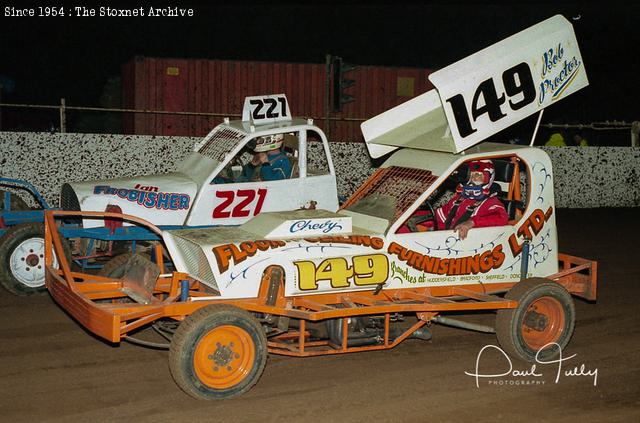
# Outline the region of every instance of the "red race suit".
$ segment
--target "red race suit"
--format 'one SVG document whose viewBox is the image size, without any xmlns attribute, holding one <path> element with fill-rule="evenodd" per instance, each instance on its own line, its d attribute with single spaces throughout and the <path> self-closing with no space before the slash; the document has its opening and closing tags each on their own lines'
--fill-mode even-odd
<svg viewBox="0 0 640 423">
<path fill-rule="evenodd" d="M 502 226 L 508 224 L 508 215 L 501 201 L 495 196 L 490 196 L 480 200 L 464 198 L 458 192 L 448 203 L 436 210 L 436 215 L 439 230 L 449 229 L 453 229 L 457 224 L 467 220 L 472 220 L 475 227 L 481 227 Z M 406 233 L 411 232 L 405 223 L 399 229 L 396 233 Z M 428 211 L 417 211 L 413 216 L 425 215 L 431 213 Z M 433 221 L 426 221 L 422 224 L 432 229 Z"/>
<path fill-rule="evenodd" d="M 468 199 L 462 198 L 461 194 L 456 194 L 448 203 L 436 210 L 436 214 L 439 229 L 453 229 L 457 224 L 467 220 L 472 220 L 475 227 L 481 227 L 502 226 L 508 224 L 508 216 L 504 206 L 500 200 L 495 196 L 490 196 L 481 200 Z M 462 220 L 460 218 L 470 213 L 471 214 Z M 457 209 L 453 212 L 453 216 L 450 215 L 457 204 Z M 446 224 L 448 219 L 450 219 L 449 225 Z"/>
</svg>

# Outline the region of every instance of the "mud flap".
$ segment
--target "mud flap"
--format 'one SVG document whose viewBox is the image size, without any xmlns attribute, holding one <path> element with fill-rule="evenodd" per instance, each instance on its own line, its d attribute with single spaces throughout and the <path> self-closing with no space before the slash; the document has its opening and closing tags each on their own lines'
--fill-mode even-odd
<svg viewBox="0 0 640 423">
<path fill-rule="evenodd" d="M 136 302 L 142 304 L 149 304 L 156 301 L 152 294 L 158 277 L 160 274 L 160 270 L 158 266 L 143 256 L 135 253 L 124 265 L 124 276 L 121 278 L 123 285 L 122 291 Z"/>
</svg>

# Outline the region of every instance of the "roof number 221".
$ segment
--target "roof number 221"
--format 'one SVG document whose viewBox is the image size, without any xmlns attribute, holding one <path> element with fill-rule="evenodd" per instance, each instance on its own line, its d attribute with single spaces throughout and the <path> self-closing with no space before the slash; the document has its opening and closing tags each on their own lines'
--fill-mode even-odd
<svg viewBox="0 0 640 423">
<path fill-rule="evenodd" d="M 472 122 L 476 122 L 480 116 L 487 114 L 492 123 L 506 116 L 501 107 L 506 102 L 506 96 L 509 96 L 509 106 L 514 111 L 521 109 L 534 101 L 536 97 L 536 90 L 529 66 L 525 61 L 503 72 L 502 80 L 506 94 L 498 95 L 494 81 L 490 78 L 480 83 L 475 92 L 472 103 L 471 116 L 469 116 L 468 109 L 462 94 L 458 94 L 446 100 L 451 105 L 455 118 L 459 134 L 464 138 L 477 131 Z M 514 100 L 518 96 L 522 96 Z"/>
<path fill-rule="evenodd" d="M 252 99 L 248 102 L 253 106 L 252 113 L 252 118 L 255 120 L 266 119 L 264 118 L 272 119 L 287 116 L 286 98 L 282 97 L 275 98 L 270 98 Z"/>
</svg>

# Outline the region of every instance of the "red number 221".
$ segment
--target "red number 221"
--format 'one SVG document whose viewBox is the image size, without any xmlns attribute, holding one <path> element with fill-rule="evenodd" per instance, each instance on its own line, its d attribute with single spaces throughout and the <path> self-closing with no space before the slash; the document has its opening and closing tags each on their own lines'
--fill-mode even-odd
<svg viewBox="0 0 640 423">
<path fill-rule="evenodd" d="M 247 207 L 252 203 L 256 196 L 256 190 L 238 190 L 237 193 L 233 191 L 217 191 L 215 196 L 224 200 L 213 210 L 213 218 L 246 217 L 250 215 L 251 209 Z M 260 213 L 266 194 L 267 190 L 263 188 L 257 190 L 258 199 L 253 214 L 254 216 Z M 231 211 L 229 209 L 236 197 L 240 200 L 238 202 Z"/>
</svg>

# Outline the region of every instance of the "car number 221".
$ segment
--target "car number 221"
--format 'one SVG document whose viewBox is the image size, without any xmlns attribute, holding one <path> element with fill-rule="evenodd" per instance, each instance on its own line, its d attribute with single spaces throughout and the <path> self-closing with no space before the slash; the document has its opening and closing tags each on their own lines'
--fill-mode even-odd
<svg viewBox="0 0 640 423">
<path fill-rule="evenodd" d="M 285 94 L 276 94 L 274 95 L 258 96 L 246 97 L 243 109 L 242 121 L 251 121 L 255 123 L 286 121 L 291 120 L 291 114 Z"/>
<path fill-rule="evenodd" d="M 287 118 L 287 112 L 286 99 L 283 97 L 272 98 L 267 97 L 263 98 L 251 99 L 249 102 L 252 108 L 252 118 L 256 120 L 282 118 Z"/>
<path fill-rule="evenodd" d="M 487 79 L 479 84 L 475 91 L 471 105 L 470 113 L 464 98 L 462 94 L 457 94 L 445 100 L 451 105 L 459 134 L 464 138 L 474 133 L 478 129 L 473 125 L 482 115 L 487 114 L 491 121 L 495 122 L 507 116 L 502 107 L 509 97 L 508 105 L 511 110 L 516 111 L 532 103 L 536 97 L 536 90 L 530 68 L 526 62 L 522 62 L 504 71 L 501 77 L 505 92 L 498 94 L 493 78 Z"/>
<path fill-rule="evenodd" d="M 262 188 L 257 190 L 251 189 L 242 189 L 235 191 L 217 191 L 215 194 L 216 198 L 223 200 L 213 209 L 212 217 L 216 219 L 234 217 L 247 217 L 251 215 L 255 216 L 259 214 L 262 208 L 267 193 L 267 189 Z"/>
</svg>

